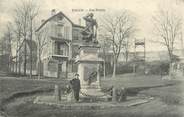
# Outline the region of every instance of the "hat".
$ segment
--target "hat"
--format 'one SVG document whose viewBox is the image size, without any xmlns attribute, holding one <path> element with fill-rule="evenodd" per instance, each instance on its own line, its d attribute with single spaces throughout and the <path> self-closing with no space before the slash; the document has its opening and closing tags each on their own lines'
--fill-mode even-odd
<svg viewBox="0 0 184 117">
<path fill-rule="evenodd" d="M 89 16 L 93 17 L 93 13 L 89 13 Z"/>
<path fill-rule="evenodd" d="M 76 72 L 75 76 L 79 76 L 78 72 L 77 74 Z"/>
</svg>

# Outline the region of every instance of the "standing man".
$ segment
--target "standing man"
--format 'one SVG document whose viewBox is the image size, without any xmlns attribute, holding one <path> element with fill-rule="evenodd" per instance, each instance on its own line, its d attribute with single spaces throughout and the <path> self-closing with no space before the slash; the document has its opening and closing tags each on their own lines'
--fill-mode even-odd
<svg viewBox="0 0 184 117">
<path fill-rule="evenodd" d="M 70 85 L 71 84 L 74 95 L 75 101 L 78 102 L 79 100 L 79 94 L 81 87 L 80 85 L 79 74 L 75 74 L 75 78 L 70 81 Z"/>
</svg>

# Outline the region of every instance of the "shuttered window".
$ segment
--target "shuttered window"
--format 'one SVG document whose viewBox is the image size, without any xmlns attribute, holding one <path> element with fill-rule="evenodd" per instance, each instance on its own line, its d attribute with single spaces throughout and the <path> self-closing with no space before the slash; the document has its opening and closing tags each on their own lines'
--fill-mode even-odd
<svg viewBox="0 0 184 117">
<path fill-rule="evenodd" d="M 64 27 L 64 37 L 65 39 L 69 39 L 69 31 L 70 31 L 68 26 Z"/>
</svg>

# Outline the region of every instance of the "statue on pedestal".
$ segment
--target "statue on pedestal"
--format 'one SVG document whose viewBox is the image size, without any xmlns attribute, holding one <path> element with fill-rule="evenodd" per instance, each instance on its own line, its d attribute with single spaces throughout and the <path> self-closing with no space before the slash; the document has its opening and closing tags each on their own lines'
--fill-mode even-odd
<svg viewBox="0 0 184 117">
<path fill-rule="evenodd" d="M 95 19 L 93 19 L 93 13 L 88 13 L 87 15 L 82 18 L 86 21 L 86 26 L 84 30 L 83 31 L 82 30 L 83 40 L 87 40 L 85 41 L 88 42 L 98 43 L 97 38 L 96 40 L 97 34 L 97 27 L 98 27 L 97 23 Z"/>
</svg>

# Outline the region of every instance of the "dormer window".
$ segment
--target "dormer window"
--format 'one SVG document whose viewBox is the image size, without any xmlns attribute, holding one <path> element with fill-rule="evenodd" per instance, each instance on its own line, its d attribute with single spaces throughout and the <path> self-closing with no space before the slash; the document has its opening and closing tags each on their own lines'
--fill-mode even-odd
<svg viewBox="0 0 184 117">
<path fill-rule="evenodd" d="M 63 25 L 63 16 L 58 16 L 57 19 L 57 23 Z"/>
<path fill-rule="evenodd" d="M 62 20 L 58 20 L 57 23 L 58 26 L 64 26 L 64 24 Z"/>
<path fill-rule="evenodd" d="M 56 25 L 56 35 L 59 37 L 63 37 L 64 30 L 63 27 L 64 29 L 63 25 Z"/>
</svg>

